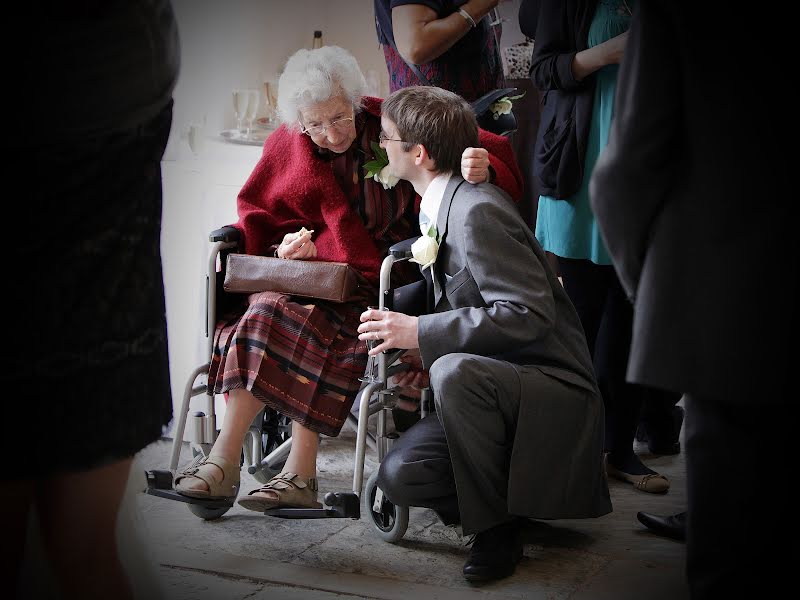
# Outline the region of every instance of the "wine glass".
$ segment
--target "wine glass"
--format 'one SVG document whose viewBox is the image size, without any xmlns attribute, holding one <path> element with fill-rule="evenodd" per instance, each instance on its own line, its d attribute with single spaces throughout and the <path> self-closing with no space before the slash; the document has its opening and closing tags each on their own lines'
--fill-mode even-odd
<svg viewBox="0 0 800 600">
<path fill-rule="evenodd" d="M 277 114 L 277 94 L 278 84 L 276 80 L 272 79 L 268 79 L 263 82 L 263 85 L 265 97 L 265 119 L 267 127 L 272 127 L 275 121 Z"/>
<path fill-rule="evenodd" d="M 260 101 L 260 92 L 256 89 L 246 90 L 248 97 L 247 108 L 245 114 L 245 120 L 247 123 L 247 127 L 245 137 L 249 139 L 251 134 L 253 123 L 256 118 L 258 112 Z"/>
<path fill-rule="evenodd" d="M 241 133 L 243 126 L 243 122 L 246 116 L 248 110 L 249 98 L 248 90 L 237 88 L 232 90 L 232 96 L 234 113 L 237 123 L 237 132 Z"/>
<path fill-rule="evenodd" d="M 205 122 L 193 121 L 189 125 L 187 135 L 187 140 L 194 157 L 196 157 L 202 152 L 204 145 L 204 132 Z"/>
</svg>

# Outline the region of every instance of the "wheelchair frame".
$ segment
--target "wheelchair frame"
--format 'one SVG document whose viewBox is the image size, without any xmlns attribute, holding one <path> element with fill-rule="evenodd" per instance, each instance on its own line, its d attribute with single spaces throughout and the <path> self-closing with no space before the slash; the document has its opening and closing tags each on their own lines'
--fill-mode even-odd
<svg viewBox="0 0 800 600">
<path fill-rule="evenodd" d="M 312 509 L 273 508 L 265 511 L 266 515 L 283 518 L 361 518 L 360 504 L 364 485 L 364 467 L 367 445 L 377 452 L 379 463 L 383 460 L 397 434 L 387 431 L 387 412 L 396 405 L 395 392 L 387 387 L 389 377 L 408 368 L 401 364 L 393 365 L 405 350 L 394 350 L 377 356 L 377 377 L 363 384 L 353 404 L 359 406 L 358 417 L 348 413 L 347 422 L 357 431 L 352 492 L 326 493 L 323 499 L 328 508 Z M 205 411 L 193 412 L 189 437 L 194 463 L 198 462 L 208 454 L 217 436 L 215 405 L 215 395 L 209 391 L 207 383 L 197 383 L 197 379 L 207 374 L 211 362 L 206 362 L 192 372 L 185 387 L 178 421 L 175 429 L 168 470 L 146 470 L 147 487 L 145 493 L 186 503 L 193 514 L 205 520 L 220 518 L 233 506 L 233 501 L 200 499 L 181 495 L 173 489 L 172 482 L 177 470 L 189 416 L 191 399 L 202 394 L 206 397 Z M 226 227 L 212 232 L 209 237 L 213 245 L 209 256 L 206 283 L 206 331 L 209 361 L 214 351 L 213 333 L 217 323 L 217 282 L 224 272 L 226 254 L 238 248 L 239 231 L 234 228 Z M 265 411 L 260 411 L 249 428 L 243 444 L 243 457 L 249 473 L 263 483 L 279 471 L 291 448 L 291 436 L 264 456 L 263 445 Z M 399 540 L 405 533 L 408 522 L 408 507 L 393 506 L 377 486 L 377 469 L 366 483 L 364 509 L 370 516 L 379 536 L 390 543 Z M 393 245 L 380 268 L 379 309 L 386 310 L 390 291 L 390 277 L 393 263 L 411 258 L 411 245 L 417 237 Z M 431 403 L 430 390 L 422 390 L 421 411 L 423 417 Z M 369 417 L 378 412 L 375 436 L 368 431 Z M 222 271 L 217 271 L 218 260 Z"/>
</svg>

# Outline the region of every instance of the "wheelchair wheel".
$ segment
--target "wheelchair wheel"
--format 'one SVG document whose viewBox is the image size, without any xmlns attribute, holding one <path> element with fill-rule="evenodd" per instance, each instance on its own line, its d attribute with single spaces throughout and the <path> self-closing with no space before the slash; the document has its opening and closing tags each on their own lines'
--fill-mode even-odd
<svg viewBox="0 0 800 600">
<path fill-rule="evenodd" d="M 409 507 L 397 506 L 384 497 L 380 511 L 374 511 L 374 504 L 378 488 L 377 483 L 378 471 L 376 470 L 370 476 L 365 486 L 363 511 L 370 516 L 379 537 L 388 543 L 395 543 L 403 537 L 408 527 Z"/>
<path fill-rule="evenodd" d="M 229 511 L 231 507 L 215 508 L 208 508 L 198 504 L 188 504 L 189 510 L 196 516 L 204 520 L 214 520 L 219 518 Z"/>
</svg>

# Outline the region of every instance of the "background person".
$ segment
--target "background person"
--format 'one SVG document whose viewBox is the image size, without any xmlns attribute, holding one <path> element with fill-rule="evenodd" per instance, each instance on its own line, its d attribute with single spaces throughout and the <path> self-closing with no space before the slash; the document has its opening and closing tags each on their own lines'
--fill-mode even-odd
<svg viewBox="0 0 800 600">
<path fill-rule="evenodd" d="M 786 288 L 787 265 L 792 265 L 794 222 L 784 193 L 793 178 L 788 155 L 773 150 L 782 145 L 786 129 L 766 121 L 740 87 L 742 73 L 754 69 L 765 82 L 785 78 L 792 25 L 763 10 L 747 13 L 747 32 L 758 44 L 758 65 L 740 61 L 719 61 L 716 50 L 742 17 L 713 4 L 649 0 L 637 6 L 630 32 L 630 46 L 620 69 L 616 116 L 607 147 L 594 172 L 590 187 L 593 208 L 626 294 L 634 303 L 633 337 L 627 375 L 631 382 L 686 392 L 687 574 L 692 599 L 781 597 L 793 584 L 789 529 L 795 505 L 788 486 L 772 483 L 785 481 L 795 427 L 791 352 L 797 304 Z M 795 101 L 779 93 L 768 102 L 771 115 L 792 115 Z"/>
<path fill-rule="evenodd" d="M 1 482 L 5 545 L 13 550 L 2 566 L 13 598 L 31 516 L 37 516 L 41 545 L 50 564 L 25 569 L 39 576 L 50 570 L 58 597 L 87 599 L 132 598 L 131 584 L 120 559 L 116 534 L 119 509 L 134 454 L 161 436 L 172 417 L 164 296 L 160 251 L 162 192 L 160 164 L 172 121 L 172 94 L 179 68 L 178 34 L 171 4 L 166 0 L 97 2 L 23 9 L 23 21 L 36 29 L 36 41 L 14 61 L 10 78 L 25 99 L 27 115 L 50 115 L 57 96 L 58 119 L 24 119 L 26 130 L 14 140 L 22 161 L 13 173 L 27 184 L 23 200 L 15 203 L 15 221 L 25 226 L 24 237 L 9 245 L 11 271 L 17 297 L 8 328 L 10 368 L 18 391 L 5 407 L 4 454 L 8 457 Z"/>
<path fill-rule="evenodd" d="M 471 101 L 505 85 L 499 49 L 500 26 L 491 24 L 490 13 L 499 4 L 497 0 L 374 0 L 378 40 L 382 47 L 389 75 L 390 91 L 413 85 L 434 85 L 454 92 Z"/>
<path fill-rule="evenodd" d="M 544 95 L 541 121 L 534 160 L 534 172 L 539 177 L 542 194 L 539 199 L 536 223 L 536 237 L 546 251 L 555 255 L 563 284 L 580 316 L 605 404 L 607 465 L 609 475 L 632 484 L 642 492 L 665 493 L 669 487 L 668 479 L 643 464 L 632 448 L 643 402 L 660 402 L 672 407 L 681 396 L 625 382 L 633 310 L 621 288 L 589 203 L 589 179 L 597 159 L 606 144 L 613 113 L 618 65 L 625 52 L 632 0 L 523 0 L 539 5 L 539 9 L 525 12 L 535 25 L 535 31 L 524 21 L 520 22 L 523 33 L 535 39 L 531 73 L 534 84 Z"/>
</svg>

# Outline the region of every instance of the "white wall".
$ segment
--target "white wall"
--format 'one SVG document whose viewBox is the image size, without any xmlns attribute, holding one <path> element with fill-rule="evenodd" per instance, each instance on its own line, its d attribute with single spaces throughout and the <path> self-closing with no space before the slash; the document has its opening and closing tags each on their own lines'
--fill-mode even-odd
<svg viewBox="0 0 800 600">
<path fill-rule="evenodd" d="M 175 93 L 175 132 L 180 133 L 190 121 L 206 117 L 208 130 L 214 133 L 234 126 L 231 93 L 232 87 L 259 87 L 266 78 L 277 78 L 288 57 L 300 48 L 310 47 L 314 30 L 322 30 L 324 44 L 342 46 L 353 53 L 366 76 L 375 80 L 379 87 L 373 91 L 383 96 L 388 90 L 388 78 L 382 52 L 377 42 L 371 0 L 173 0 L 181 41 L 181 71 Z"/>
</svg>

